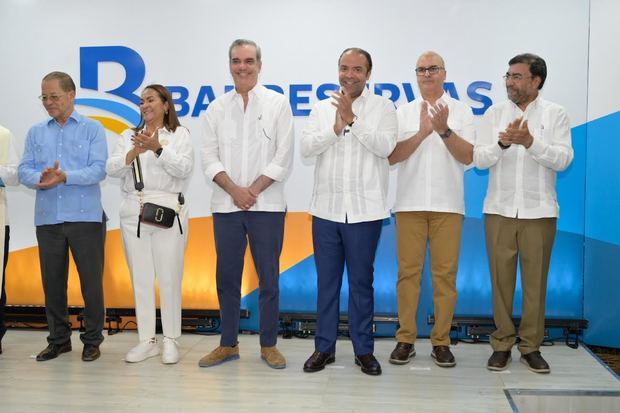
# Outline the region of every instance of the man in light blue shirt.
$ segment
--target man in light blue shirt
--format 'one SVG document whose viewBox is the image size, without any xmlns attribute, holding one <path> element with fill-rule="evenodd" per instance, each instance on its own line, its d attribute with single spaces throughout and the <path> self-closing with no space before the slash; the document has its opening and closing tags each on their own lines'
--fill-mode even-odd
<svg viewBox="0 0 620 413">
<path fill-rule="evenodd" d="M 81 115 L 74 110 L 75 84 L 68 74 L 60 72 L 53 72 L 43 78 L 41 100 L 51 119 L 34 125 L 28 132 L 22 160 L 18 169 L 19 179 L 22 184 L 36 190 L 35 213 L 35 223 L 49 332 L 48 345 L 37 357 L 37 361 L 46 361 L 71 350 L 71 328 L 67 311 L 68 252 L 70 248 L 79 274 L 82 294 L 85 304 L 84 314 L 85 330 L 80 336 L 84 346 L 81 360 L 92 361 L 100 357 L 99 345 L 103 340 L 104 307 L 102 282 L 104 259 L 104 245 L 106 229 L 99 184 L 105 177 L 105 165 L 107 158 L 107 145 L 104 130 L 100 124 Z"/>
</svg>

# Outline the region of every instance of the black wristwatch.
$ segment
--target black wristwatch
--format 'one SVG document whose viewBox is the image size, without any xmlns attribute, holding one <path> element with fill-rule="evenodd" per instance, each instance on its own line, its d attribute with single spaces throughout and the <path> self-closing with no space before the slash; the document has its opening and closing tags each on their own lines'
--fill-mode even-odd
<svg viewBox="0 0 620 413">
<path fill-rule="evenodd" d="M 498 144 L 502 150 L 508 149 L 511 145 L 505 145 L 500 141 L 498 139 Z"/>
<path fill-rule="evenodd" d="M 445 132 L 441 133 L 439 133 L 439 135 L 442 139 L 446 139 L 451 136 L 452 132 L 452 131 L 449 127 Z"/>
<path fill-rule="evenodd" d="M 163 151 L 163 147 L 161 147 L 155 151 L 156 156 L 159 157 L 161 156 L 159 155 L 161 155 Z"/>
</svg>

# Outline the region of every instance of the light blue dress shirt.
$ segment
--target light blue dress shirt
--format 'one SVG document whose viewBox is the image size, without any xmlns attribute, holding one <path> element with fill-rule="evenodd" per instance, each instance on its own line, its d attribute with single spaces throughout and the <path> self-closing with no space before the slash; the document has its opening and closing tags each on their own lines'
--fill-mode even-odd
<svg viewBox="0 0 620 413">
<path fill-rule="evenodd" d="M 74 111 L 62 127 L 53 118 L 35 125 L 27 133 L 23 156 L 18 168 L 19 181 L 29 188 L 36 189 L 35 214 L 35 226 L 55 224 L 66 222 L 102 222 L 103 210 L 99 183 L 105 178 L 105 166 L 108 154 L 105 132 L 101 124 Z M 59 160 L 59 166 L 66 175 L 66 182 L 49 189 L 37 189 L 41 174 L 45 168 L 53 166 L 55 160 Z"/>
</svg>

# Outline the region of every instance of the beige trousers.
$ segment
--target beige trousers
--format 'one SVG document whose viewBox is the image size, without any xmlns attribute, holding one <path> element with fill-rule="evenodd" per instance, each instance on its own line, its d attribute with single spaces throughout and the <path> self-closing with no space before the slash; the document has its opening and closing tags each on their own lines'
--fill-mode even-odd
<svg viewBox="0 0 620 413">
<path fill-rule="evenodd" d="M 398 311 L 400 327 L 396 334 L 397 342 L 414 343 L 417 335 L 416 315 L 419 301 L 420 285 L 427 244 L 430 248 L 430 253 L 435 321 L 430 335 L 433 346 L 450 344 L 449 335 L 457 297 L 456 282 L 463 216 L 455 213 L 412 211 L 396 213 L 397 243 L 399 269 L 397 285 Z"/>
<path fill-rule="evenodd" d="M 548 272 L 552 248 L 556 231 L 556 218 L 527 219 L 511 218 L 487 213 L 485 220 L 486 240 L 492 286 L 494 319 L 496 327 L 490 338 L 493 351 L 509 351 L 515 343 L 517 335 L 522 339 L 517 348 L 523 355 L 538 350 L 544 337 L 545 303 Z M 514 296 L 517 274 L 517 258 L 520 265 L 523 296 L 521 321 L 517 332 L 512 317 Z"/>
</svg>

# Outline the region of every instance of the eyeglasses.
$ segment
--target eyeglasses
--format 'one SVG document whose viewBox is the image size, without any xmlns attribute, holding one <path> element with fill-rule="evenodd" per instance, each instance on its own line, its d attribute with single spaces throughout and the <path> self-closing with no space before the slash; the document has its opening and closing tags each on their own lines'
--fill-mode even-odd
<svg viewBox="0 0 620 413">
<path fill-rule="evenodd" d="M 440 72 L 440 71 L 444 70 L 444 67 L 438 66 L 431 66 L 429 67 L 417 67 L 416 66 L 415 71 L 418 76 L 423 76 L 427 74 L 427 73 L 430 75 L 434 75 Z"/>
<path fill-rule="evenodd" d="M 503 77 L 504 80 L 507 81 L 511 79 L 514 81 L 521 81 L 522 79 L 531 78 L 534 76 L 523 76 L 522 74 L 516 73 L 514 74 L 506 73 Z"/>
<path fill-rule="evenodd" d="M 57 102 L 63 97 L 67 95 L 65 94 L 63 95 L 48 95 L 50 96 L 44 95 L 38 96 L 38 99 L 42 101 L 43 102 L 49 101 L 53 102 Z"/>
</svg>

